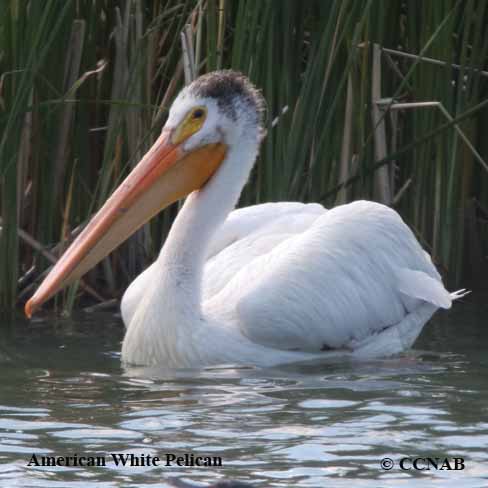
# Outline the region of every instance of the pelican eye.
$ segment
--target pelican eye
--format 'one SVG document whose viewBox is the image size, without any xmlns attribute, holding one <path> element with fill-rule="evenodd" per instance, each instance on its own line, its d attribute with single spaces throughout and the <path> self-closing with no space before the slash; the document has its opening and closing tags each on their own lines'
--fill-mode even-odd
<svg viewBox="0 0 488 488">
<path fill-rule="evenodd" d="M 172 137 L 172 142 L 176 144 L 182 142 L 187 139 L 201 129 L 205 121 L 207 113 L 206 107 L 201 106 L 190 109 L 181 123 L 180 123 Z"/>
</svg>

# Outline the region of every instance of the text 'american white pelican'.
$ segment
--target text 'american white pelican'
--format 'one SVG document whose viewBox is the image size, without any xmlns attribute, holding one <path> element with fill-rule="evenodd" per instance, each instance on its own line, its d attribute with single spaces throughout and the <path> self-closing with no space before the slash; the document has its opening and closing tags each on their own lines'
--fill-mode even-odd
<svg viewBox="0 0 488 488">
<path fill-rule="evenodd" d="M 389 355 L 410 347 L 437 308 L 447 308 L 462 294 L 447 292 L 431 259 L 396 212 L 386 206 L 371 202 L 359 201 L 327 210 L 318 204 L 270 203 L 233 210 L 255 161 L 262 136 L 262 96 L 243 75 L 230 71 L 218 71 L 198 78 L 177 96 L 158 140 L 64 254 L 26 305 L 27 316 L 63 287 L 80 277 L 148 220 L 171 203 L 189 194 L 173 225 L 157 260 L 130 285 L 121 301 L 122 316 L 127 329 L 122 348 L 122 361 L 139 365 L 164 365 L 172 367 L 197 367 L 225 363 L 269 366 L 339 354 L 366 357 Z"/>
</svg>

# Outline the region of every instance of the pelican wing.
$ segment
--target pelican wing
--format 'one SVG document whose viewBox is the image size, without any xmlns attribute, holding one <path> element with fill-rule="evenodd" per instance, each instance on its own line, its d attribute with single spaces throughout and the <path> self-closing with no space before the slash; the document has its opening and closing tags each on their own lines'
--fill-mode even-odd
<svg viewBox="0 0 488 488">
<path fill-rule="evenodd" d="M 308 216 L 310 218 L 317 217 L 325 213 L 326 209 L 319 204 L 305 204 L 297 202 L 271 202 L 237 209 L 231 212 L 210 243 L 208 251 L 208 259 L 210 259 L 226 248 L 238 241 L 243 239 L 253 234 L 270 234 L 274 232 L 278 225 L 283 225 L 284 220 L 290 219 L 284 227 L 288 233 L 299 226 L 302 220 L 302 229 L 305 224 L 305 220 Z"/>
<path fill-rule="evenodd" d="M 295 202 L 281 202 L 277 203 L 268 203 L 239 209 L 232 212 L 217 233 L 210 245 L 204 272 L 203 287 L 203 301 L 210 299 L 222 290 L 237 273 L 261 256 L 265 255 L 287 239 L 310 228 L 317 219 L 326 212 L 325 208 L 318 204 L 306 204 Z"/>
<path fill-rule="evenodd" d="M 335 208 L 323 214 L 302 232 L 288 236 L 270 250 L 247 263 L 209 303 L 209 310 L 217 306 L 227 310 L 226 316 L 234 316 L 234 325 L 252 341 L 271 347 L 289 350 L 314 351 L 341 348 L 351 349 L 393 325 L 398 324 L 428 301 L 433 312 L 437 306 L 447 306 L 439 297 L 448 296 L 430 259 L 420 246 L 411 231 L 394 211 L 383 205 L 361 201 Z"/>
</svg>

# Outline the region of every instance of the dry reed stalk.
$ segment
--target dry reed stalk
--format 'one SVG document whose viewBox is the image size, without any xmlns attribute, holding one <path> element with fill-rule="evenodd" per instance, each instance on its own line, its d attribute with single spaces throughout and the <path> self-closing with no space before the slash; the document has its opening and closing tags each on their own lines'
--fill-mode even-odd
<svg viewBox="0 0 488 488">
<path fill-rule="evenodd" d="M 375 154 L 376 161 L 383 160 L 387 155 L 386 132 L 386 125 L 377 101 L 381 100 L 381 50 L 379 45 L 373 44 L 373 51 L 372 81 L 371 88 L 372 112 L 372 118 L 374 130 Z M 384 165 L 376 171 L 375 180 L 375 187 L 378 200 L 387 205 L 390 205 L 392 200 L 391 195 L 389 171 L 389 165 Z"/>
<path fill-rule="evenodd" d="M 18 235 L 20 239 L 43 256 L 54 265 L 59 259 L 51 252 L 45 248 L 42 244 L 29 234 L 22 229 L 18 229 Z M 105 299 L 95 290 L 90 286 L 83 282 L 83 280 L 80 280 L 80 286 L 89 294 L 94 298 L 100 301 L 105 301 Z M 0 226 L 1 224 L 1 218 L 0 220 Z"/>
</svg>

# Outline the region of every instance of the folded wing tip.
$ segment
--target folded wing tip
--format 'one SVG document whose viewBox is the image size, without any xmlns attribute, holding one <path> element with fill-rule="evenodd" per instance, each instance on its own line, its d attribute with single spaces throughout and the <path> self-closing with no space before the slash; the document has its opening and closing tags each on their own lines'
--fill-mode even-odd
<svg viewBox="0 0 488 488">
<path fill-rule="evenodd" d="M 471 293 L 471 290 L 463 289 L 461 289 L 454 292 L 451 292 L 450 295 L 452 301 L 462 298 Z"/>
</svg>

